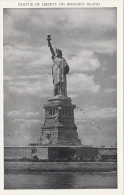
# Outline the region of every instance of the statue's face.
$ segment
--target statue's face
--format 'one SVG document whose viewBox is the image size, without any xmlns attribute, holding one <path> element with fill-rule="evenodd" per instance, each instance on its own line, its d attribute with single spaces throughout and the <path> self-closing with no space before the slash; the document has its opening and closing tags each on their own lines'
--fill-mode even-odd
<svg viewBox="0 0 124 195">
<path fill-rule="evenodd" d="M 58 57 L 62 57 L 62 52 L 60 50 L 56 50 L 56 56 Z"/>
</svg>

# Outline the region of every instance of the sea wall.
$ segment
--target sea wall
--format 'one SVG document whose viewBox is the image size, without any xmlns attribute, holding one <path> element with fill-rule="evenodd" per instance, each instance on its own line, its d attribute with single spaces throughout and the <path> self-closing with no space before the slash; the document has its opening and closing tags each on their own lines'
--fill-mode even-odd
<svg viewBox="0 0 124 195">
<path fill-rule="evenodd" d="M 4 147 L 4 159 L 12 159 L 16 158 L 14 159 L 21 158 L 31 158 L 32 153 L 32 149 L 35 148 L 37 148 L 37 155 L 39 159 L 48 159 L 48 148 L 44 148 L 32 147 Z"/>
<path fill-rule="evenodd" d="M 79 147 L 59 146 L 60 147 L 54 146 L 49 147 L 47 146 L 44 147 L 40 146 L 33 146 L 31 147 L 5 147 L 4 150 L 4 157 L 5 161 L 27 161 L 34 160 L 40 161 L 47 160 L 45 161 L 69 162 L 75 161 L 80 162 L 88 162 L 92 161 L 93 162 L 102 161 L 116 162 L 117 160 L 117 149 L 111 148 L 103 148 L 89 147 L 85 147 L 81 146 Z"/>
</svg>

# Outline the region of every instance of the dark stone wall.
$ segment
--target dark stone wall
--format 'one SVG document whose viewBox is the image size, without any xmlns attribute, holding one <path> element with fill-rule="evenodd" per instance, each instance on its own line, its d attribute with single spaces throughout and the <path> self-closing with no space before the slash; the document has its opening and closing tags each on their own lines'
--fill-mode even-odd
<svg viewBox="0 0 124 195">
<path fill-rule="evenodd" d="M 66 161 L 72 161 L 74 158 L 75 153 L 75 149 L 74 148 L 64 147 L 50 147 L 52 148 L 48 148 L 48 159 L 51 161 L 61 161 L 59 162 Z"/>
<path fill-rule="evenodd" d="M 81 161 L 95 161 L 97 159 L 98 153 L 98 149 L 97 148 L 89 147 L 78 147 L 80 148 L 76 148 L 76 150 L 77 158 Z"/>
<path fill-rule="evenodd" d="M 48 159 L 51 161 L 85 161 L 83 162 L 88 161 L 94 161 L 96 160 L 98 155 L 98 151 L 97 148 L 92 148 L 86 147 L 88 148 L 76 147 L 78 148 L 74 147 L 50 147 L 52 148 L 48 148 Z"/>
</svg>

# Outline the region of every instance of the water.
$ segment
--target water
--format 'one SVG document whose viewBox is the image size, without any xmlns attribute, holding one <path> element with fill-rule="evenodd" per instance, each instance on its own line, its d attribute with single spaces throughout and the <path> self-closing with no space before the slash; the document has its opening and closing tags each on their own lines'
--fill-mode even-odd
<svg viewBox="0 0 124 195">
<path fill-rule="evenodd" d="M 115 172 L 98 172 L 88 173 L 80 172 L 76 173 L 68 172 L 44 172 L 40 174 L 5 174 L 4 187 L 6 189 L 86 189 L 90 188 L 91 189 L 110 188 L 117 188 L 117 173 Z"/>
<path fill-rule="evenodd" d="M 86 189 L 90 188 L 91 189 L 112 188 L 117 188 L 117 173 L 115 172 L 86 172 L 88 173 L 81 171 L 83 172 L 40 172 L 39 174 L 39 170 L 44 167 L 45 168 L 50 167 L 54 165 L 54 169 L 57 165 L 52 164 L 51 162 L 49 166 L 49 162 L 45 163 L 23 162 L 24 163 L 14 162 L 5 162 L 6 173 L 4 176 L 4 188 L 7 189 L 83 189 L 87 188 Z M 4 150 L 4 154 L 5 158 L 16 158 L 23 157 L 30 158 L 31 156 L 31 148 L 29 147 L 11 147 L 13 148 L 6 147 Z M 48 149 L 44 148 L 38 148 L 37 150 L 38 156 L 42 159 L 47 159 L 48 157 Z M 90 163 L 84 163 L 85 165 L 75 162 L 75 166 L 71 164 L 61 162 L 58 166 L 63 168 L 63 166 L 67 168 L 69 166 L 73 167 L 77 166 L 86 167 L 91 166 Z M 31 173 L 33 172 L 27 173 L 28 172 L 22 173 L 22 171 L 24 167 L 32 167 L 37 169 L 37 173 Z M 107 166 L 110 167 L 109 163 L 99 164 L 101 163 L 92 163 L 92 167 L 100 166 L 101 167 Z M 7 173 L 7 170 L 11 170 L 12 169 L 18 169 L 21 171 L 17 173 L 19 174 L 15 173 Z"/>
</svg>

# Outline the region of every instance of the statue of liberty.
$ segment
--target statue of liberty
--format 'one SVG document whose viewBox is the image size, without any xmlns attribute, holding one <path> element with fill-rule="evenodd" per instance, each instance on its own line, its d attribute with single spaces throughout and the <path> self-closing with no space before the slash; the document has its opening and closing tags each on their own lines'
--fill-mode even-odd
<svg viewBox="0 0 124 195">
<path fill-rule="evenodd" d="M 50 47 L 50 49 L 52 56 L 53 64 L 52 68 L 52 72 L 54 88 L 54 96 L 59 95 L 66 96 L 67 98 L 67 89 L 66 74 L 68 74 L 69 70 L 69 67 L 66 61 L 62 56 L 62 52 L 59 48 L 55 49 L 55 52 L 54 50 L 50 41 L 51 41 L 51 35 L 48 35 L 47 39 L 48 43 L 48 47 Z"/>
</svg>

